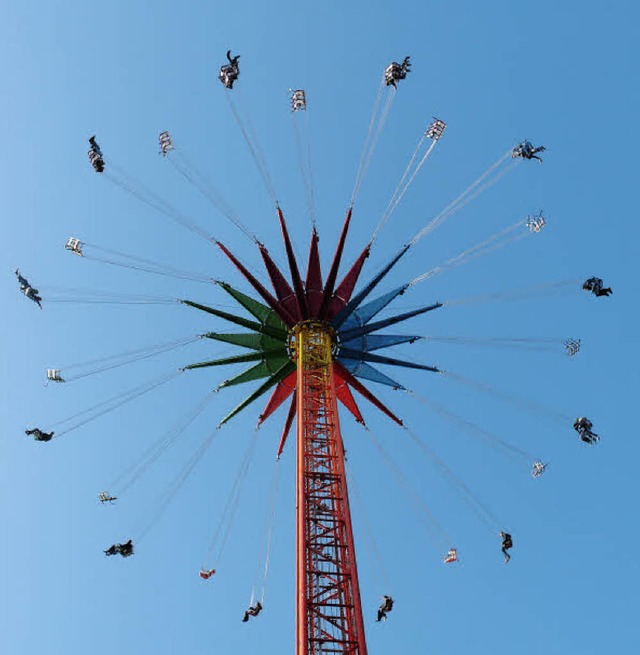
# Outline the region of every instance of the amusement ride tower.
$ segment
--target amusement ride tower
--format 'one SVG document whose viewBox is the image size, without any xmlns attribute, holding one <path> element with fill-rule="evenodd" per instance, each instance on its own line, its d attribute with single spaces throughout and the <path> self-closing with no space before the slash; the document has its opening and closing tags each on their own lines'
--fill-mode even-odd
<svg viewBox="0 0 640 655">
<path fill-rule="evenodd" d="M 370 295 L 412 246 L 504 173 L 498 167 L 512 160 L 537 158 L 543 147 L 533 148 L 528 141 L 509 151 L 409 241 L 355 294 L 355 289 L 379 229 L 390 216 L 446 128 L 445 123 L 437 118 L 429 125 L 371 239 L 339 281 L 340 269 L 354 202 L 398 82 L 410 71 L 409 56 L 400 64 L 393 61 L 385 71 L 375 110 L 380 116 L 377 127 L 372 119 L 350 203 L 326 277 L 322 275 L 315 216 L 311 211 L 312 231 L 305 278 L 301 274 L 283 213 L 277 201 L 264 160 L 231 99 L 230 104 L 276 208 L 289 271 L 283 272 L 260 241 L 227 209 L 219 196 L 204 187 L 201 176 L 187 167 L 179 152 L 170 158 L 178 170 L 256 244 L 272 288 L 271 292 L 225 245 L 146 190 L 136 192 L 135 185 L 110 174 L 104 175 L 138 197 L 220 248 L 261 300 L 244 294 L 226 282 L 208 278 L 231 297 L 252 319 L 184 298 L 180 302 L 242 328 L 243 332 L 209 332 L 198 336 L 244 348 L 243 354 L 188 364 L 179 371 L 245 363 L 250 367 L 222 383 L 219 388 L 260 380 L 259 386 L 220 421 L 224 424 L 268 391 L 272 393 L 258 420 L 259 426 L 289 399 L 290 404 L 277 452 L 279 459 L 296 418 L 296 655 L 344 654 L 363 655 L 367 654 L 345 464 L 345 453 L 337 405 L 342 404 L 358 423 L 364 424 L 353 390 L 401 427 L 403 422 L 363 384 L 363 380 L 406 391 L 401 384 L 376 368 L 377 364 L 441 373 L 437 367 L 379 354 L 386 348 L 419 340 L 419 335 L 386 333 L 384 329 L 444 306 L 438 301 L 380 319 L 375 317 L 414 284 L 516 238 L 511 234 L 522 221 L 436 268 L 371 300 Z M 239 76 L 239 57 L 229 53 L 218 78 L 229 91 Z M 97 173 L 105 172 L 106 163 L 94 136 L 90 138 L 89 160 Z M 306 95 L 298 89 L 291 96 L 292 112 L 306 109 Z M 175 150 L 169 132 L 160 133 L 160 151 L 165 157 Z M 539 232 L 545 221 L 541 214 L 523 223 L 529 233 Z M 135 258 L 133 268 L 171 275 L 157 268 L 146 268 L 148 260 Z M 71 237 L 66 248 L 84 257 L 83 243 Z M 385 86 L 393 88 L 384 106 L 380 103 Z M 416 157 L 424 142 L 429 145 L 421 160 Z M 454 548 L 446 561 L 456 561 Z M 311 188 L 310 164 L 306 186 Z"/>
<path fill-rule="evenodd" d="M 186 369 L 245 362 L 258 362 L 221 386 L 226 386 L 266 377 L 266 381 L 222 420 L 223 424 L 268 390 L 274 390 L 259 419 L 259 425 L 291 396 L 291 403 L 278 450 L 279 457 L 297 414 L 296 464 L 297 620 L 297 655 L 328 653 L 367 654 L 345 466 L 344 449 L 337 406 L 340 401 L 359 423 L 365 423 L 351 390 L 358 392 L 399 425 L 403 422 L 356 378 L 362 377 L 403 388 L 369 364 L 373 362 L 438 372 L 435 367 L 387 357 L 371 351 L 416 340 L 416 335 L 378 335 L 379 330 L 442 306 L 439 302 L 378 321 L 371 320 L 406 288 L 402 287 L 371 302 L 363 302 L 408 248 L 404 247 L 357 295 L 351 297 L 372 244 L 366 246 L 340 283 L 336 284 L 352 212 L 348 211 L 329 272 L 323 283 L 316 230 L 312 232 L 306 280 L 301 277 L 282 211 L 277 209 L 292 281 L 290 285 L 262 244 L 257 244 L 276 295 L 267 290 L 222 243 L 217 244 L 266 304 L 258 302 L 223 282 L 217 283 L 258 320 L 252 321 L 184 299 L 186 304 L 252 330 L 252 334 L 209 333 L 203 336 L 253 349 L 254 353 L 188 365 Z"/>
</svg>

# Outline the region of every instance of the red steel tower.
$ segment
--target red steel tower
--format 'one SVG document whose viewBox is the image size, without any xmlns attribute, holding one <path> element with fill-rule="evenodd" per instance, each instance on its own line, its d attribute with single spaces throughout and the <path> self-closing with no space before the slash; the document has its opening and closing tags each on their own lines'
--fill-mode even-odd
<svg viewBox="0 0 640 655">
<path fill-rule="evenodd" d="M 343 653 L 351 655 L 366 655 L 366 649 L 355 552 L 344 460 L 344 447 L 340 430 L 334 379 L 332 372 L 335 332 L 328 324 L 317 321 L 306 321 L 296 326 L 293 337 L 297 368 L 298 412 L 297 441 L 297 490 L 296 494 L 297 516 L 297 655 L 315 655 L 321 653 Z"/>
</svg>

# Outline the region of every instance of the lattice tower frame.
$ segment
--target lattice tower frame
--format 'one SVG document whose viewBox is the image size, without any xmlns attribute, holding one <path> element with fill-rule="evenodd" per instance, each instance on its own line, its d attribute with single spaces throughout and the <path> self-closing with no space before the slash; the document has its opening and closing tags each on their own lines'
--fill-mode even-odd
<svg viewBox="0 0 640 655">
<path fill-rule="evenodd" d="M 360 655 L 367 654 L 345 467 L 344 447 L 340 429 L 333 372 L 335 337 L 333 330 L 326 322 L 306 321 L 295 326 L 291 345 L 297 367 L 297 455 L 296 495 L 297 589 L 296 602 L 297 622 L 297 655 L 319 655 L 329 653 Z"/>
</svg>

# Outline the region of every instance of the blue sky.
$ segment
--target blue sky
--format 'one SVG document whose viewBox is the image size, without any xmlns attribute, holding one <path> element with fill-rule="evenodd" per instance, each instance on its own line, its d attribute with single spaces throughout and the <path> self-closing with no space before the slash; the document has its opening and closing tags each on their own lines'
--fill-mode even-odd
<svg viewBox="0 0 640 655">
<path fill-rule="evenodd" d="M 382 388 L 379 394 L 433 449 L 515 537 L 512 562 L 502 564 L 498 538 L 401 431 L 362 402 L 366 421 L 460 549 L 461 565 L 444 567 L 441 553 L 364 431 L 344 415 L 343 432 L 359 497 L 354 516 L 369 652 L 424 650 L 445 655 L 510 649 L 523 654 L 631 652 L 638 580 L 636 505 L 638 446 L 629 421 L 638 386 L 636 321 L 631 272 L 638 236 L 635 201 L 638 10 L 634 3 L 504 2 L 393 3 L 175 2 L 46 3 L 34 1 L 3 6 L 0 27 L 3 202 L 0 291 L 4 305 L 0 516 L 3 520 L 0 649 L 9 655 L 135 652 L 283 652 L 294 645 L 294 507 L 293 450 L 283 455 L 265 612 L 247 625 L 240 624 L 266 547 L 263 530 L 283 411 L 263 427 L 218 575 L 206 584 L 197 577 L 262 406 L 259 402 L 223 429 L 184 486 L 128 560 L 102 557 L 102 548 L 139 533 L 159 506 L 155 501 L 214 426 L 249 390 L 220 392 L 178 442 L 112 507 L 101 507 L 95 497 L 223 379 L 229 371 L 196 370 L 49 444 L 33 444 L 22 432 L 35 423 L 44 427 L 149 379 L 224 350 L 214 344 L 198 343 L 148 361 L 63 385 L 44 385 L 44 370 L 221 328 L 221 323 L 180 306 L 126 306 L 47 303 L 47 291 L 61 286 L 229 303 L 218 288 L 80 261 L 62 248 L 69 236 L 245 285 L 214 248 L 93 173 L 86 159 L 87 137 L 96 133 L 106 156 L 199 222 L 257 269 L 259 255 L 242 234 L 217 213 L 157 155 L 157 133 L 169 128 L 178 147 L 211 179 L 279 261 L 283 260 L 275 214 L 215 76 L 228 48 L 242 55 L 237 101 L 253 120 L 298 251 L 304 253 L 310 235 L 286 94 L 291 86 L 306 89 L 323 264 L 326 270 L 349 199 L 382 69 L 391 61 L 411 54 L 414 70 L 398 91 L 358 201 L 345 255 L 351 260 L 367 242 L 424 128 L 434 115 L 448 122 L 448 130 L 377 242 L 362 277 L 367 278 L 509 147 L 525 137 L 547 146 L 544 164 L 526 161 L 424 239 L 388 277 L 387 291 L 542 207 L 549 222 L 544 232 L 424 282 L 396 303 L 400 308 L 598 274 L 614 287 L 614 297 L 596 300 L 578 289 L 528 301 L 453 306 L 416 319 L 405 328 L 418 334 L 482 337 L 582 338 L 583 349 L 575 359 L 549 352 L 424 343 L 398 348 L 395 354 L 432 364 L 549 408 L 535 413 L 450 379 L 414 371 L 393 371 L 404 385 L 552 464 L 543 477 L 534 481 L 524 466 L 405 395 Z M 597 448 L 587 448 L 555 414 L 590 416 L 603 439 Z M 18 265 L 46 297 L 42 313 L 18 293 L 13 271 Z M 372 621 L 381 594 L 392 593 L 397 604 L 386 625 Z M 365 522 L 371 524 L 383 566 L 366 545 Z"/>
</svg>

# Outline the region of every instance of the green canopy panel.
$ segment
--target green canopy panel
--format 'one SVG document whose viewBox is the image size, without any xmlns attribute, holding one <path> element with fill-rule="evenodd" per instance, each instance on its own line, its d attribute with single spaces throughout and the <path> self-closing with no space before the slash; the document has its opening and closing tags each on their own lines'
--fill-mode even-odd
<svg viewBox="0 0 640 655">
<path fill-rule="evenodd" d="M 288 334 L 287 329 L 277 329 L 271 326 L 253 321 L 225 312 L 189 300 L 181 299 L 181 303 L 206 312 L 240 326 L 244 327 L 258 333 L 261 333 L 272 337 L 280 342 L 286 341 Z"/>
<path fill-rule="evenodd" d="M 262 384 L 250 395 L 238 405 L 228 414 L 223 418 L 219 425 L 221 426 L 227 422 L 254 401 L 265 393 L 292 372 L 296 370 L 296 365 L 291 361 L 287 361 L 282 367 Z"/>
<path fill-rule="evenodd" d="M 211 360 L 205 361 L 188 365 L 184 367 L 184 370 L 189 370 L 207 367 L 228 365 L 233 364 L 250 362 L 260 360 L 263 358 L 263 354 L 259 352 Z"/>
<path fill-rule="evenodd" d="M 214 366 L 218 366 L 262 360 L 282 359 L 290 361 L 285 347 L 281 346 L 279 348 L 263 352 L 259 352 L 229 357 L 192 364 L 184 367 L 185 370 Z"/>
<path fill-rule="evenodd" d="M 283 342 L 263 334 L 245 333 L 224 334 L 222 333 L 210 332 L 201 336 L 233 344 L 245 348 L 261 351 L 272 350 L 283 346 Z"/>
<path fill-rule="evenodd" d="M 288 357 L 281 357 L 277 358 L 266 359 L 232 378 L 223 382 L 220 386 L 220 388 L 236 385 L 268 377 L 276 373 L 286 364 L 290 361 Z"/>
<path fill-rule="evenodd" d="M 285 331 L 288 336 L 288 328 L 280 318 L 275 312 L 271 311 L 265 323 L 265 326 L 273 329 Z"/>
<path fill-rule="evenodd" d="M 269 307 L 259 302 L 237 290 L 232 287 L 227 283 L 222 282 L 217 283 L 238 302 L 242 306 L 265 326 L 269 327 L 276 330 L 282 331 L 287 335 L 287 327 L 274 311 Z"/>
</svg>

